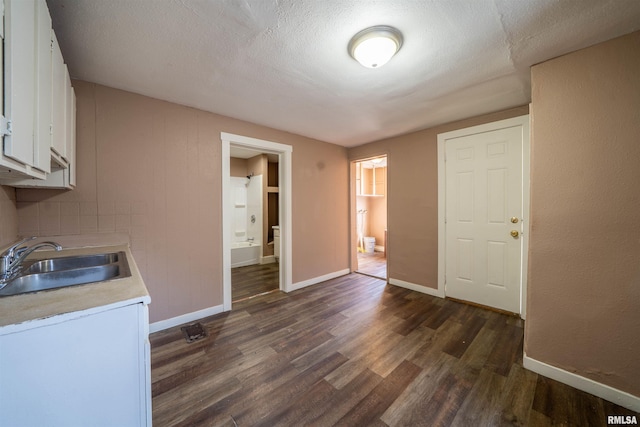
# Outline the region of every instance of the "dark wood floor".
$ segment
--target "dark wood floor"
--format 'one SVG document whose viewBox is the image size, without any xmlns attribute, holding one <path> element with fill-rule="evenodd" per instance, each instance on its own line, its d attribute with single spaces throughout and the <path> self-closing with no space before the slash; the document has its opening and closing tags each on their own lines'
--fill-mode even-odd
<svg viewBox="0 0 640 427">
<path fill-rule="evenodd" d="M 188 345 L 178 327 L 151 334 L 152 358 L 153 421 L 155 427 L 168 426 L 483 426 L 505 425 L 526 426 L 568 425 L 575 426 L 605 426 L 607 415 L 638 415 L 608 402 L 531 372 L 522 367 L 523 322 L 517 318 L 388 285 L 383 281 L 356 273 L 287 294 L 276 292 L 234 304 L 233 311 L 202 319 L 209 336 Z"/>
<path fill-rule="evenodd" d="M 369 253 L 362 253 L 358 252 L 358 272 L 383 279 L 387 280 L 387 261 L 384 253 L 379 252 Z"/>
<path fill-rule="evenodd" d="M 261 294 L 279 289 L 279 263 L 271 263 L 262 265 L 259 264 L 241 267 L 233 268 L 231 276 L 232 278 L 232 300 L 234 303 Z"/>
</svg>

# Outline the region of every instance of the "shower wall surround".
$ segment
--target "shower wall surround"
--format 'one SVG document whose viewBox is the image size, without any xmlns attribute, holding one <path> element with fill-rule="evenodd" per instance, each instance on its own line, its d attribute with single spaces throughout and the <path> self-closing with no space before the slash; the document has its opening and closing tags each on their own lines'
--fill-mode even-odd
<svg viewBox="0 0 640 427">
<path fill-rule="evenodd" d="M 232 238 L 232 242 L 236 243 L 248 241 L 252 241 L 258 244 L 262 242 L 262 224 L 263 218 L 262 201 L 262 175 L 255 175 L 249 179 L 245 177 L 231 177 L 231 205 L 233 206 L 232 227 L 230 231 Z"/>
</svg>

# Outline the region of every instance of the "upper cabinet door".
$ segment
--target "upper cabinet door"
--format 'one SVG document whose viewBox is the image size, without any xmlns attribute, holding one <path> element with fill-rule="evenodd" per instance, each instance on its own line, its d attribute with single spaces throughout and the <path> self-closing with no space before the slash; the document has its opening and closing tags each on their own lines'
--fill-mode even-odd
<svg viewBox="0 0 640 427">
<path fill-rule="evenodd" d="M 75 147 L 76 143 L 75 139 L 76 113 L 76 102 L 74 89 L 71 85 L 71 81 L 68 73 L 67 72 L 66 85 L 66 149 L 67 159 L 69 163 L 69 187 L 75 187 L 76 183 L 76 153 Z"/>
<path fill-rule="evenodd" d="M 53 50 L 52 54 L 53 64 L 53 74 L 52 72 L 53 84 L 53 138 L 51 148 L 57 155 L 66 159 L 66 144 L 67 140 L 65 131 L 66 127 L 66 100 L 67 90 L 66 90 L 68 74 L 57 39 L 53 33 Z"/>
<path fill-rule="evenodd" d="M 48 173 L 51 169 L 52 121 L 52 39 L 51 20 L 45 0 L 37 0 L 36 7 L 37 18 L 36 33 L 36 106 L 35 129 L 35 147 L 34 166 Z"/>
<path fill-rule="evenodd" d="M 36 47 L 36 2 L 32 0 L 5 0 L 5 81 L 5 117 L 12 122 L 12 135 L 6 135 L 4 141 L 4 154 L 9 157 L 28 165 L 34 165 L 34 135 L 35 101 L 36 97 L 34 81 L 35 77 Z"/>
</svg>

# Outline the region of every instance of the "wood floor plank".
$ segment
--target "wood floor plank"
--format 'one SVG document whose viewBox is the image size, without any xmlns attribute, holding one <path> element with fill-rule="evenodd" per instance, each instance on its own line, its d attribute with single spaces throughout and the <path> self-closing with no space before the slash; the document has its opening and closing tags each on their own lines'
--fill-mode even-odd
<svg viewBox="0 0 640 427">
<path fill-rule="evenodd" d="M 448 354 L 443 351 L 444 346 L 448 344 L 453 337 L 458 337 L 463 326 L 456 322 L 449 321 L 447 320 L 442 326 L 430 335 L 425 341 L 423 345 L 409 360 L 424 369 L 428 369 L 432 364 L 439 360 L 441 354 Z"/>
<path fill-rule="evenodd" d="M 256 425 L 273 413 L 277 414 L 284 408 L 288 408 L 292 403 L 295 398 L 307 393 L 313 388 L 314 384 L 322 379 L 327 373 L 332 371 L 347 361 L 345 357 L 338 353 L 334 353 L 316 365 L 306 370 L 275 389 L 269 394 L 268 399 L 263 399 L 263 404 L 254 406 L 234 416 L 238 423 L 251 426 Z"/>
<path fill-rule="evenodd" d="M 459 377 L 471 382 L 476 382 L 482 370 L 486 365 L 488 358 L 496 344 L 498 338 L 496 332 L 483 327 L 477 334 L 475 338 L 467 348 L 465 352 L 459 360 L 452 372 Z"/>
<path fill-rule="evenodd" d="M 381 420 L 391 426 L 415 426 L 424 425 L 425 421 L 421 413 L 421 408 L 427 404 L 449 374 L 456 361 L 454 357 L 440 351 L 432 352 L 433 356 L 430 364 L 420 372 L 416 378 L 394 402 L 382 416 Z"/>
<path fill-rule="evenodd" d="M 254 365 L 245 372 L 238 378 L 242 386 L 237 388 L 224 399 L 218 399 L 204 400 L 205 405 L 201 404 L 199 410 L 193 411 L 189 417 L 184 419 L 180 425 L 188 426 L 209 425 L 221 422 L 226 422 L 230 417 L 237 421 L 237 415 L 251 411 L 255 402 L 269 402 L 269 397 L 278 387 L 299 375 L 299 371 L 289 364 L 287 358 L 281 355 L 276 354 L 259 366 Z M 209 382 L 209 387 L 215 389 L 222 388 L 225 386 L 217 382 L 213 383 Z M 263 370 L 265 364 L 273 368 L 271 370 Z"/>
<path fill-rule="evenodd" d="M 386 377 L 398 366 L 405 360 L 409 360 L 424 344 L 425 340 L 433 333 L 431 330 L 423 331 L 414 329 L 413 332 L 385 350 L 379 353 L 375 361 L 369 363 L 370 369 L 381 376 Z"/>
<path fill-rule="evenodd" d="M 357 425 L 369 425 L 379 420 L 380 417 L 395 400 L 416 377 L 421 372 L 420 368 L 408 361 L 404 361 L 386 378 L 379 384 L 363 399 L 338 421 L 334 425 L 350 427 Z"/>
<path fill-rule="evenodd" d="M 500 392 L 500 399 L 493 412 L 490 418 L 489 425 L 504 425 L 519 426 L 523 427 L 529 425 L 529 420 L 537 382 L 537 374 L 527 370 L 521 366 L 513 364 L 505 384 Z"/>
<path fill-rule="evenodd" d="M 488 425 L 495 409 L 499 405 L 500 399 L 500 395 L 499 391 L 504 387 L 505 378 L 491 371 L 483 369 L 478 376 L 477 380 L 466 399 L 463 402 L 452 421 L 451 425 L 460 427 Z"/>
<path fill-rule="evenodd" d="M 464 323 L 465 327 L 461 331 L 460 335 L 453 337 L 444 347 L 443 351 L 455 357 L 461 358 L 467 349 L 471 344 L 480 330 L 481 330 L 485 323 L 485 319 L 476 315 L 468 321 Z"/>
<path fill-rule="evenodd" d="M 367 369 L 364 369 L 351 381 L 342 388 L 332 393 L 330 399 L 322 405 L 317 406 L 314 412 L 310 411 L 305 418 L 299 418 L 307 420 L 308 425 L 325 426 L 332 426 L 348 412 L 367 396 L 383 379 L 383 378 Z"/>
<path fill-rule="evenodd" d="M 454 308 L 454 304 L 447 301 L 446 304 L 442 305 L 427 318 L 423 323 L 426 326 L 430 328 L 435 330 L 439 329 L 446 320 L 453 314 Z"/>
<path fill-rule="evenodd" d="M 235 268 L 231 269 L 232 293 L 232 300 L 236 301 L 262 293 L 277 290 L 279 287 L 279 263 L 272 263 L 270 264 L 259 264 Z"/>
<path fill-rule="evenodd" d="M 165 392 L 181 385 L 201 376 L 210 376 L 221 364 L 225 364 L 232 360 L 238 360 L 244 355 L 236 348 L 227 349 L 223 348 L 216 352 L 215 356 L 211 357 L 204 357 L 205 353 L 199 354 L 197 358 L 191 358 L 186 360 L 179 368 L 173 367 L 174 373 L 161 379 L 155 381 L 152 386 L 152 395 L 157 396 Z"/>
<path fill-rule="evenodd" d="M 519 350 L 523 344 L 523 332 L 521 328 L 505 324 L 502 328 L 498 330 L 498 341 L 494 347 L 485 367 L 492 370 L 497 373 L 506 377 L 509 373 L 513 364 L 519 359 Z"/>
<path fill-rule="evenodd" d="M 358 274 L 350 274 L 287 294 L 272 292 L 234 303 L 232 311 L 201 319 L 208 337 L 188 344 L 178 327 L 150 335 L 152 364 L 153 420 L 155 426 L 330 426 L 334 425 L 375 426 L 436 426 L 440 425 L 515 426 L 567 425 L 572 426 L 605 426 L 607 415 L 639 415 L 596 397 L 528 371 L 522 365 L 523 321 L 511 316 L 389 285 L 385 281 Z M 238 282 L 255 286 L 274 274 L 273 267 L 252 266 Z"/>
<path fill-rule="evenodd" d="M 368 253 L 364 253 L 358 252 L 357 256 L 358 262 L 358 267 L 357 271 L 361 273 L 384 279 L 387 277 L 387 261 L 384 253 L 380 252 Z"/>
<path fill-rule="evenodd" d="M 327 402 L 331 401 L 331 397 L 337 390 L 327 382 L 323 380 L 319 380 L 309 388 L 308 392 L 293 399 L 291 404 L 282 408 L 277 408 L 268 416 L 262 419 L 255 425 L 267 427 L 278 426 L 294 426 L 298 424 L 298 420 L 312 418 L 325 408 L 331 410 L 327 406 Z"/>
<path fill-rule="evenodd" d="M 405 321 L 399 327 L 395 328 L 395 332 L 405 336 L 407 335 L 420 326 L 425 320 L 429 319 L 433 312 L 434 308 L 430 301 L 421 299 L 419 300 L 412 300 L 410 304 L 408 305 L 407 310 L 409 314 L 405 319 Z"/>
</svg>

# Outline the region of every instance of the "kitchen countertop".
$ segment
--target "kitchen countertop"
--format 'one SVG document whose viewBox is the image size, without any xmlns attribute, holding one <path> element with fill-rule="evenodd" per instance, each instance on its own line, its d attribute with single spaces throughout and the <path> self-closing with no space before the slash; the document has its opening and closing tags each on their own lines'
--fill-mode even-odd
<svg viewBox="0 0 640 427">
<path fill-rule="evenodd" d="M 52 319 L 56 316 L 72 313 L 87 314 L 137 303 L 149 304 L 151 300 L 138 268 L 134 260 L 128 245 L 115 245 L 64 249 L 60 251 L 36 251 L 26 259 L 40 259 L 89 254 L 125 251 L 131 273 L 130 277 L 67 287 L 31 293 L 0 297 L 0 333 L 10 333 L 27 328 L 31 321 L 46 319 Z"/>
</svg>

